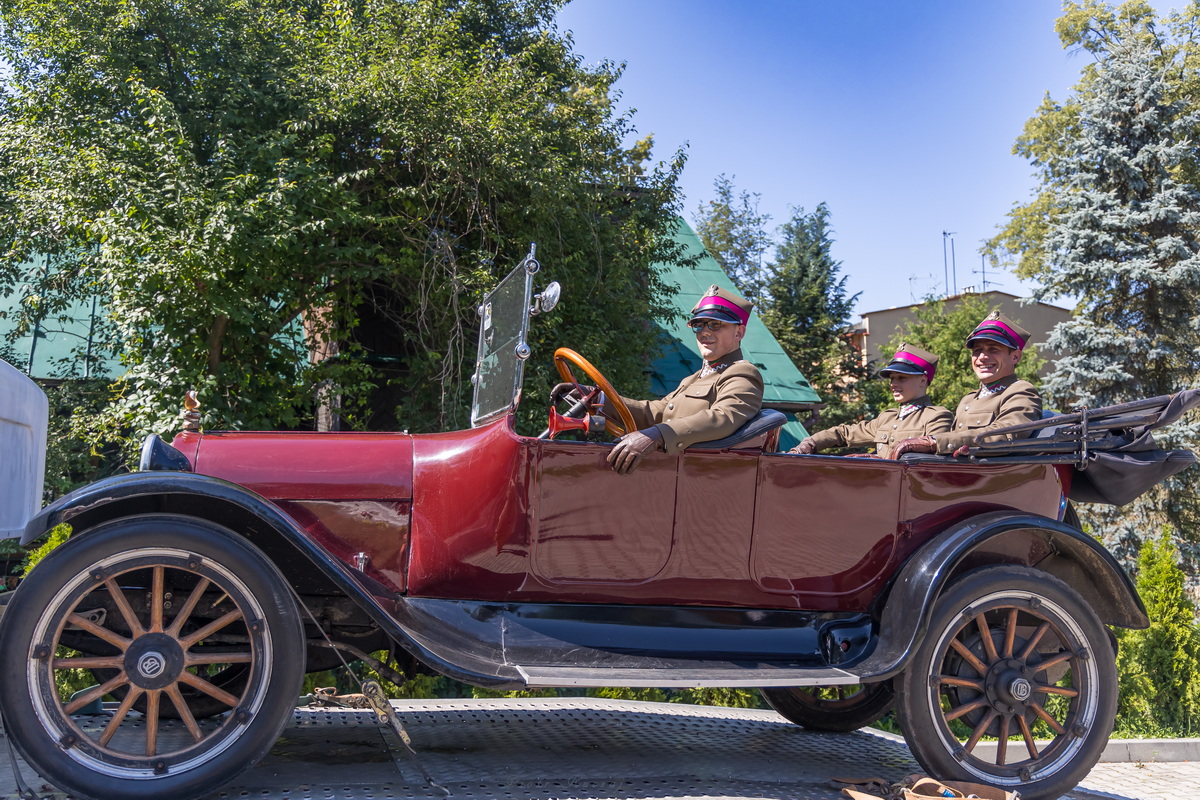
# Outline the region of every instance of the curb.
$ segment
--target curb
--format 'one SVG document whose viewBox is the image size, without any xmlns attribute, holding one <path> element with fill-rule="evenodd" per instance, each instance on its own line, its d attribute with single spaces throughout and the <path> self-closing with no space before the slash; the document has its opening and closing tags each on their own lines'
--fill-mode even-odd
<svg viewBox="0 0 1200 800">
<path fill-rule="evenodd" d="M 1200 761 L 1200 738 L 1162 739 L 1110 739 L 1099 759 L 1098 763 L 1166 763 Z M 904 739 L 901 735 L 870 728 L 862 728 L 859 732 L 883 738 L 907 746 Z M 974 751 L 986 758 L 995 756 L 995 744 L 991 742 L 980 742 Z"/>
</svg>

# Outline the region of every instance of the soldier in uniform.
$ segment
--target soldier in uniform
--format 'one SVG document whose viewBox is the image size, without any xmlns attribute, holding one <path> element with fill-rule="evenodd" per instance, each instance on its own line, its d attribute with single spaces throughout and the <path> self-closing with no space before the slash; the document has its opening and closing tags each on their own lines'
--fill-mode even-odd
<svg viewBox="0 0 1200 800">
<path fill-rule="evenodd" d="M 874 419 L 851 424 L 845 424 L 821 431 L 804 439 L 789 452 L 795 454 L 809 454 L 833 447 L 851 447 L 874 446 L 876 455 L 887 459 L 897 442 L 909 438 L 951 431 L 953 416 L 948 409 L 933 404 L 927 394 L 927 387 L 934 378 L 938 357 L 908 343 L 902 343 L 886 367 L 879 371 L 880 376 L 888 378 L 894 399 L 898 404 L 897 408 L 888 409 Z"/>
<path fill-rule="evenodd" d="M 1014 322 L 998 312 L 994 312 L 979 324 L 968 338 L 966 346 L 972 351 L 971 365 L 980 383 L 979 389 L 966 395 L 958 405 L 953 429 L 947 433 L 916 437 L 900 442 L 893 451 L 893 459 L 908 452 L 967 455 L 969 446 L 979 434 L 994 429 L 1041 419 L 1042 405 L 1040 395 L 1032 384 L 1016 377 L 1015 372 L 1030 334 Z M 1028 437 L 1033 432 L 1024 432 L 1008 439 Z"/>
<path fill-rule="evenodd" d="M 689 325 L 695 334 L 704 363 L 699 371 L 683 379 L 678 388 L 660 400 L 645 401 L 622 397 L 639 429 L 620 437 L 607 460 L 614 470 L 623 475 L 635 468 L 644 454 L 655 450 L 676 453 L 694 443 L 722 438 L 733 433 L 759 412 L 763 395 L 763 379 L 758 369 L 743 358 L 740 347 L 753 305 L 737 295 L 713 284 L 693 309 Z M 617 418 L 606 405 L 605 416 Z"/>
</svg>

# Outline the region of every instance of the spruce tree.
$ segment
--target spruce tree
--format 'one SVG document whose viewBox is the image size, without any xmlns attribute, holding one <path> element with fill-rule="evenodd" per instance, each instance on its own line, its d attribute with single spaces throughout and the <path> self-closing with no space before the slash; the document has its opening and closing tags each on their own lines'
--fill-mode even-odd
<svg viewBox="0 0 1200 800">
<path fill-rule="evenodd" d="M 764 270 L 762 281 L 762 316 L 764 323 L 827 404 L 820 416 L 820 427 L 827 427 L 857 418 L 869 412 L 860 382 L 869 372 L 848 337 L 852 310 L 858 295 L 848 295 L 845 287 L 847 276 L 841 274 L 841 265 L 831 254 L 832 239 L 827 206 L 822 202 L 810 214 L 798 208 L 779 230 L 780 239 L 773 263 Z"/>
<path fill-rule="evenodd" d="M 1078 124 L 1059 166 L 1064 179 L 1053 200 L 1058 209 L 1044 247 L 1046 262 L 1038 298 L 1078 296 L 1076 315 L 1054 328 L 1047 347 L 1066 353 L 1043 383 L 1050 402 L 1063 406 L 1081 404 L 1095 407 L 1174 392 L 1195 385 L 1200 359 L 1200 191 L 1175 177 L 1191 150 L 1189 136 L 1199 117 L 1168 97 L 1163 73 L 1171 66 L 1158 41 L 1146 33 L 1104 40 L 1087 94 L 1078 97 Z M 1131 559 L 1147 531 L 1160 530 L 1166 522 L 1186 539 L 1185 556 L 1196 559 L 1197 470 L 1188 470 L 1119 511 L 1103 507 L 1085 512 L 1118 555 Z M 1197 424 L 1187 419 L 1158 436 L 1165 446 L 1198 444 Z"/>
</svg>

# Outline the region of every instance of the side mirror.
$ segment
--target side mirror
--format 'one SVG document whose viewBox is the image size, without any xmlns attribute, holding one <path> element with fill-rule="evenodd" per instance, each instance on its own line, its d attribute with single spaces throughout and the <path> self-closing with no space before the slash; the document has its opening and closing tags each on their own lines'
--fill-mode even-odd
<svg viewBox="0 0 1200 800">
<path fill-rule="evenodd" d="M 541 293 L 534 295 L 533 303 L 530 309 L 530 314 L 533 315 L 550 311 L 556 307 L 561 297 L 561 286 L 556 280 L 547 285 Z"/>
</svg>

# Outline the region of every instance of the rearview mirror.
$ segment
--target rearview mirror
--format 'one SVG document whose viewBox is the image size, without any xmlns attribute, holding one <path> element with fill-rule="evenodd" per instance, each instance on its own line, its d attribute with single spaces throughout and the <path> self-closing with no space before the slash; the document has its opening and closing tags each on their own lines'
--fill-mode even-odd
<svg viewBox="0 0 1200 800">
<path fill-rule="evenodd" d="M 553 281 L 545 287 L 544 291 L 534 296 L 532 305 L 530 309 L 530 314 L 535 315 L 542 313 L 551 311 L 558 303 L 561 297 L 561 286 L 557 281 Z"/>
</svg>

